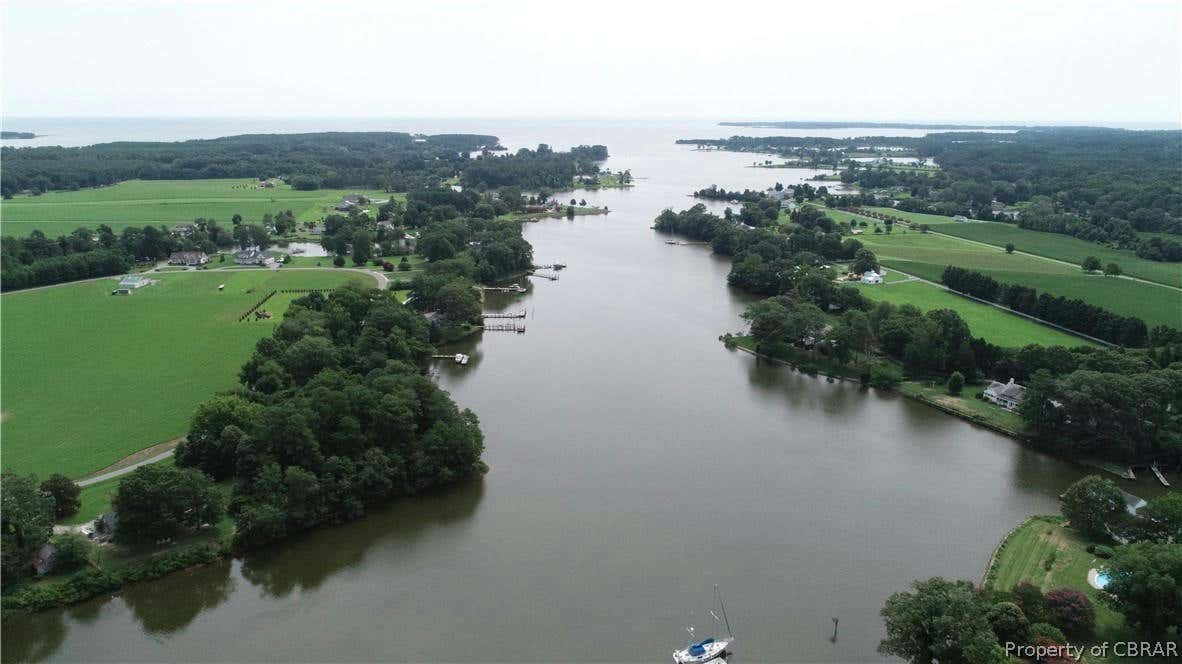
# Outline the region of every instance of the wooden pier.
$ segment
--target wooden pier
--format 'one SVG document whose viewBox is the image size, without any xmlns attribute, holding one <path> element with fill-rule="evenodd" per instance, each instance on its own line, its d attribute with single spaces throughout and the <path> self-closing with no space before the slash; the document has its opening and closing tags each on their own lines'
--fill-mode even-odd
<svg viewBox="0 0 1182 664">
<path fill-rule="evenodd" d="M 525 333 L 526 327 L 524 322 L 512 321 L 513 322 L 493 323 L 485 324 L 483 327 L 484 331 L 495 331 L 514 332 L 520 334 Z"/>
<path fill-rule="evenodd" d="M 532 266 L 532 270 L 554 270 L 556 271 L 564 269 L 567 267 L 565 263 L 551 263 L 553 264 L 537 265 Z"/>
<path fill-rule="evenodd" d="M 540 271 L 531 273 L 531 276 L 535 276 L 553 281 L 559 280 L 559 274 L 552 272 L 548 272 Z"/>
<path fill-rule="evenodd" d="M 518 312 L 492 313 L 485 313 L 481 314 L 481 319 L 522 319 L 526 318 L 526 311 L 524 309 Z"/>
<path fill-rule="evenodd" d="M 1170 487 L 1170 484 L 1164 476 L 1158 467 L 1156 463 L 1151 464 L 1151 469 L 1163 486 Z"/>
<path fill-rule="evenodd" d="M 505 287 L 499 287 L 481 286 L 479 290 L 490 292 L 517 293 L 525 293 L 526 289 L 519 284 L 515 284 Z"/>
</svg>

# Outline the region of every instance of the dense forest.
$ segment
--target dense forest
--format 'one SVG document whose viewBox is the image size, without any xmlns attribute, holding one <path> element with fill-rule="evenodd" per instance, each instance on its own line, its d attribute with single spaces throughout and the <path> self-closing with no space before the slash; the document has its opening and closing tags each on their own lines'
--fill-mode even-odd
<svg viewBox="0 0 1182 664">
<path fill-rule="evenodd" d="M 242 549 L 262 545 L 319 524 L 345 521 L 361 517 L 369 506 L 469 477 L 482 471 L 483 438 L 475 414 L 458 408 L 446 393 L 417 370 L 432 352 L 424 317 L 398 303 L 390 292 L 346 286 L 326 296 L 316 292 L 294 301 L 272 336 L 260 341 L 241 373 L 242 388 L 213 397 L 196 409 L 187 439 L 177 448 L 177 466 L 196 468 L 216 479 L 234 478 L 234 488 L 229 510 L 236 523 L 235 544 Z"/>
<path fill-rule="evenodd" d="M 678 142 L 745 152 L 775 153 L 813 164 L 844 163 L 843 180 L 869 188 L 893 187 L 906 189 L 909 196 L 896 202 L 901 210 L 992 219 L 993 204 L 1017 205 L 1022 210 L 1016 222 L 1022 228 L 1066 234 L 1133 250 L 1146 259 L 1173 261 L 1182 260 L 1182 243 L 1172 239 L 1139 237 L 1138 232 L 1182 233 L 1182 131 L 1132 131 L 1116 129 L 1049 127 L 1018 130 L 1013 133 L 967 132 L 935 133 L 922 137 L 863 137 L 847 139 L 808 137 L 732 137 L 728 139 L 683 139 Z M 941 170 L 935 174 L 846 162 L 844 155 L 865 152 L 884 154 L 912 154 L 937 161 Z"/>
</svg>

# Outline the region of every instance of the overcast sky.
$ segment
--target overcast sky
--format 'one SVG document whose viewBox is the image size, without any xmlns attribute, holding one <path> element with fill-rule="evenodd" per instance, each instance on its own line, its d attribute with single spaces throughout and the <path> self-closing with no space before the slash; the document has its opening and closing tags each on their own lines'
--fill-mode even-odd
<svg viewBox="0 0 1182 664">
<path fill-rule="evenodd" d="M 627 1 L 302 1 L 236 0 L 229 2 L 2 0 L 3 115 L 324 116 L 678 115 L 741 119 L 1148 122 L 1177 124 L 1182 113 L 1182 2 L 1171 0 L 1042 1 L 952 0 L 803 2 L 731 0 L 711 3 Z"/>
</svg>

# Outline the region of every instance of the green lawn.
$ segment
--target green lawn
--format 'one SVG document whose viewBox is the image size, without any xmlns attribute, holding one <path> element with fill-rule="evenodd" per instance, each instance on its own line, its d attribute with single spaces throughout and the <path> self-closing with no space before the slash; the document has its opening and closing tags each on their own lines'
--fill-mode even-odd
<svg viewBox="0 0 1182 664">
<path fill-rule="evenodd" d="M 887 301 L 897 304 L 910 303 L 925 311 L 942 308 L 953 309 L 965 320 L 974 336 L 982 337 L 999 346 L 1019 347 L 1034 343 L 1045 345 L 1061 345 L 1069 347 L 1095 345 L 1083 339 L 1035 322 L 998 308 L 971 300 L 947 291 L 938 286 L 920 281 L 906 283 L 873 285 L 859 283 L 854 285 L 868 298 L 877 301 Z"/>
<path fill-rule="evenodd" d="M 1125 274 L 1167 285 L 1182 286 L 1182 265 L 1139 258 L 1133 251 L 1116 249 L 1066 235 L 1022 229 L 1013 224 L 998 222 L 956 223 L 949 217 L 899 211 L 891 208 L 868 208 L 880 212 L 931 225 L 934 231 L 1001 247 L 1013 242 L 1017 251 L 1029 253 L 1071 263 L 1078 267 L 1086 256 L 1096 256 L 1103 263 L 1115 262 L 1121 266 Z"/>
<path fill-rule="evenodd" d="M 1057 587 L 1068 587 L 1084 592 L 1090 599 L 1095 609 L 1096 627 L 1092 643 L 1135 639 L 1139 640 L 1135 631 L 1126 625 L 1123 616 L 1106 605 L 1101 592 L 1091 587 L 1087 580 L 1088 570 L 1101 567 L 1104 561 L 1087 552 L 1085 548 L 1090 542 L 1074 530 L 1064 526 L 1064 520 L 1057 516 L 1035 516 L 1023 523 L 1003 542 L 987 575 L 986 586 L 993 590 L 1009 591 L 1020 581 L 1027 581 L 1039 587 L 1045 592 Z M 1089 656 L 1088 661 L 1103 661 Z M 1143 661 L 1135 658 L 1118 661 Z M 1053 560 L 1047 570 L 1047 560 Z"/>
<path fill-rule="evenodd" d="M 247 222 L 259 222 L 264 214 L 292 210 L 299 221 L 317 221 L 330 213 L 342 196 L 351 193 L 360 193 L 374 200 L 406 196 L 365 189 L 326 189 L 311 191 L 297 191 L 286 185 L 260 190 L 252 179 L 211 179 L 207 180 L 132 180 L 105 187 L 59 192 L 51 192 L 36 196 L 21 195 L 0 203 L 0 233 L 21 236 L 38 229 L 52 237 L 68 233 L 80 226 L 96 227 L 104 222 L 117 231 L 124 227 L 162 224 L 168 226 L 202 217 L 212 218 L 228 226 L 234 214 L 240 214 Z M 376 212 L 377 205 L 372 203 L 367 208 Z"/>
<path fill-rule="evenodd" d="M 957 413 L 967 420 L 1002 428 L 1017 438 L 1027 434 L 1027 426 L 1018 414 L 1006 410 L 976 397 L 986 388 L 984 384 L 966 384 L 960 396 L 948 395 L 946 385 L 942 384 L 916 381 L 904 381 L 897 388 L 900 393 L 922 401 L 933 403 Z"/>
<path fill-rule="evenodd" d="M 979 244 L 944 235 L 897 229 L 891 234 L 864 233 L 855 238 L 876 253 L 883 265 L 938 282 L 946 266 L 952 265 L 984 272 L 1001 282 L 1022 284 L 1053 295 L 1080 299 L 1122 315 L 1140 317 L 1151 327 L 1158 324 L 1182 326 L 1182 292 L 1163 286 L 1129 280 L 1086 274 L 1077 268 L 1054 261 L 1019 253 L 1007 254 L 1002 248 Z M 977 226 L 981 224 L 950 224 L 939 228 Z"/>
<path fill-rule="evenodd" d="M 153 275 L 159 281 L 126 297 L 110 296 L 114 280 L 101 280 L 4 295 L 0 350 L 5 390 L 2 435 L 4 468 L 46 476 L 54 471 L 77 477 L 102 468 L 138 450 L 184 435 L 193 408 L 216 391 L 236 385 L 238 369 L 250 354 L 256 340 L 271 333 L 278 320 L 237 322 L 238 318 L 271 289 L 334 287 L 357 278 L 372 286 L 374 281 L 352 272 L 239 270 Z M 263 308 L 281 315 L 291 297 L 276 295 Z"/>
</svg>

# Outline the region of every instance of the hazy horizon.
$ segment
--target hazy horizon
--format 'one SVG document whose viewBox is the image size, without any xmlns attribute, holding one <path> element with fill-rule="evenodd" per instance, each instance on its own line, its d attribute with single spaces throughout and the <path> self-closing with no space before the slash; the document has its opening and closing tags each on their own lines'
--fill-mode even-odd
<svg viewBox="0 0 1182 664">
<path fill-rule="evenodd" d="M 919 0 L 903 3 L 850 2 L 835 6 L 741 0 L 708 10 L 685 4 L 665 6 L 607 0 L 585 8 L 525 0 L 500 3 L 460 2 L 437 6 L 398 2 L 284 3 L 266 0 L 251 3 L 126 0 L 97 4 L 68 0 L 10 0 L 0 9 L 3 64 L 3 117 L 451 117 L 711 118 L 717 121 L 777 121 L 786 120 L 1179 126 L 1182 104 L 1178 64 L 1182 46 L 1179 2 L 1148 0 L 1117 4 L 1089 0 L 1066 5 Z"/>
</svg>

